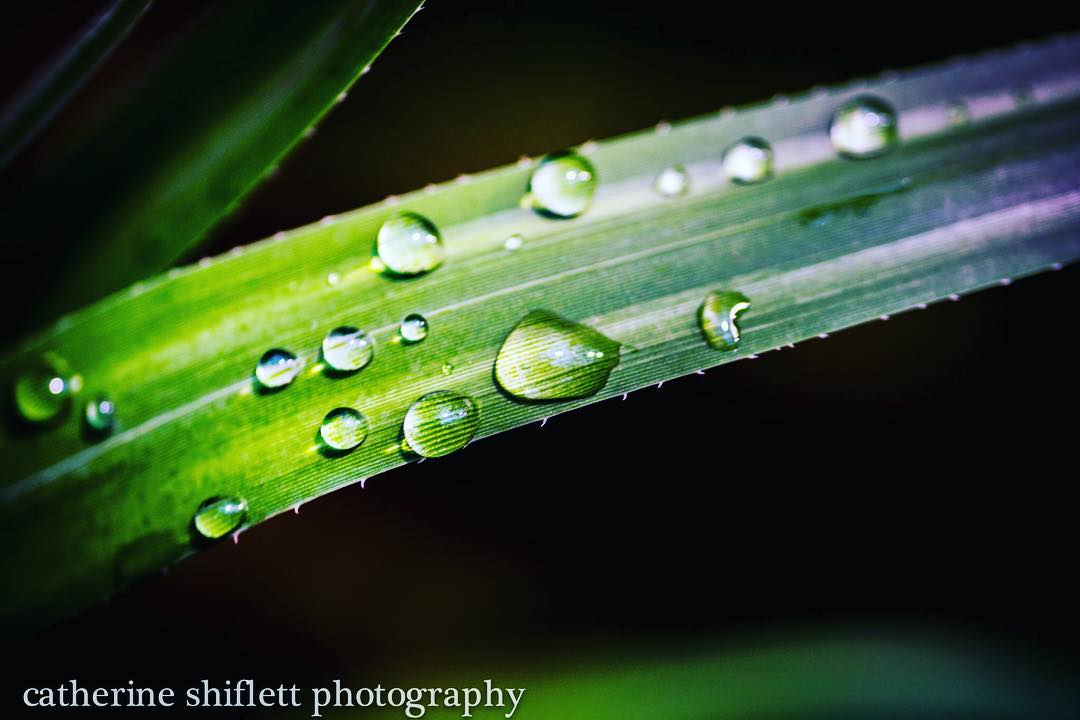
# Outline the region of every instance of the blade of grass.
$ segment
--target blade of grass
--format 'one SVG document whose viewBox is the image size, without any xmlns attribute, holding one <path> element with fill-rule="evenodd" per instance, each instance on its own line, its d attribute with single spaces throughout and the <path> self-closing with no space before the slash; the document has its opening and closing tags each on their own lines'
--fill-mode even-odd
<svg viewBox="0 0 1080 720">
<path fill-rule="evenodd" d="M 1036 661 L 1009 656 L 983 645 L 927 636 L 926 631 L 906 640 L 883 633 L 842 633 L 832 639 L 819 632 L 797 634 L 785 640 L 762 638 L 718 651 L 677 654 L 660 649 L 645 657 L 638 652 L 610 653 L 567 667 L 563 664 L 544 673 L 501 668 L 496 686 L 527 688 L 513 716 L 517 720 L 558 719 L 571 715 L 599 720 L 633 717 L 678 720 L 797 718 L 1072 718 L 1080 705 L 1074 675 Z M 485 670 L 433 682 L 436 687 L 475 687 Z M 401 716 L 400 708 L 371 708 L 347 710 L 345 716 Z M 428 707 L 424 718 L 460 717 L 461 707 Z M 502 715 L 511 709 L 509 697 L 504 696 L 506 707 L 491 712 Z M 401 686 L 417 683 L 415 676 L 400 679 Z"/>
<path fill-rule="evenodd" d="M 95 17 L 82 35 L 61 53 L 19 94 L 13 99 L 0 115 L 0 169 L 59 112 L 71 96 L 121 41 L 150 4 L 150 0 L 116 0 Z"/>
<path fill-rule="evenodd" d="M 207 497 L 232 494 L 247 499 L 251 525 L 311 498 L 408 462 L 400 447 L 401 419 L 413 399 L 441 388 L 470 394 L 481 405 L 481 437 L 685 374 L 1072 261 L 1080 249 L 1080 42 L 1063 40 L 683 123 L 586 147 L 602 182 L 593 207 L 579 219 L 555 222 L 518 206 L 531 170 L 525 163 L 450 183 L 283 234 L 236 253 L 143 283 L 65 319 L 6 354 L 0 368 L 9 382 L 26 362 L 46 351 L 59 353 L 79 369 L 85 398 L 107 391 L 118 405 L 119 428 L 110 438 L 92 444 L 80 435 L 79 407 L 59 427 L 23 433 L 9 420 L 4 429 L 5 468 L 0 503 L 8 550 L 0 564 L 8 593 L 5 622 L 45 621 L 100 597 L 192 551 L 192 514 Z M 622 360 L 601 392 L 589 398 L 552 403 L 519 403 L 495 388 L 492 365 L 501 341 L 524 314 L 539 307 L 587 324 L 624 344 Z M 421 279 L 393 280 L 378 274 L 367 263 L 379 223 L 404 208 L 422 213 L 442 227 L 448 250 L 447 264 Z M 874 91 L 897 105 L 904 142 L 889 155 L 860 163 L 835 157 L 825 132 L 831 112 L 845 98 Z M 724 354 L 707 347 L 696 324 L 696 311 L 708 290 L 737 289 L 752 298 L 739 351 Z M 317 371 L 318 348 L 324 333 L 343 323 L 365 328 L 377 342 L 375 362 L 351 378 L 331 378 Z M 719 160 L 726 145 L 748 133 L 774 141 L 778 177 L 762 185 L 741 188 L 725 182 Z M 363 445 L 342 458 L 321 455 L 314 438 L 324 413 L 346 404 L 364 411 L 372 431 Z M 306 359 L 309 368 L 284 392 L 254 393 L 251 374 L 258 357 L 270 347 L 290 348 Z M 675 162 L 687 165 L 694 187 L 687 197 L 667 200 L 651 190 L 656 173 Z M 394 343 L 397 321 L 411 311 L 428 316 L 432 335 L 415 347 Z M 964 100 L 971 120 L 953 124 L 949 107 Z M 503 247 L 511 233 L 524 237 L 520 250 Z"/>
<path fill-rule="evenodd" d="M 48 291 L 25 314 L 38 324 L 162 269 L 194 245 L 236 205 L 336 102 L 415 12 L 420 0 L 333 0 L 313 4 L 274 0 L 260 3 L 234 1 L 217 4 L 199 16 L 193 30 L 142 78 L 140 85 L 73 144 L 30 173 L 7 179 L 4 214 L 8 222 L 55 248 Z"/>
</svg>

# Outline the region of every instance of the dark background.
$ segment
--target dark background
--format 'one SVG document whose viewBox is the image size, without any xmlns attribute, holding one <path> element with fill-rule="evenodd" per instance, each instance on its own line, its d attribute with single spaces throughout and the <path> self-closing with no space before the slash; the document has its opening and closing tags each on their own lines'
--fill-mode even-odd
<svg viewBox="0 0 1080 720">
<path fill-rule="evenodd" d="M 607 647 L 644 649 L 809 627 L 954 632 L 1075 665 L 1080 632 L 1077 616 L 1075 466 L 1077 382 L 1072 346 L 1078 270 L 1072 267 L 841 333 L 595 406 L 478 443 L 450 458 L 404 468 L 333 494 L 246 533 L 50 630 L 7 649 L 12 688 L 67 680 L 172 684 L 241 677 L 302 684 L 346 675 L 356 683 L 401 677 L 416 684 L 449 668 L 475 667 L 497 676 L 502 668 L 564 660 Z M 1069 30 L 1077 23 L 1046 4 L 952 18 L 933 6 L 877 4 L 872 8 L 666 3 L 641 8 L 625 2 L 444 2 L 430 2 L 318 130 L 210 241 L 211 253 L 423 185 L 543 152 L 737 104 Z M 93 12 L 95 3 L 32 3 L 3 10 L 0 74 L 4 98 Z M 103 86 L 195 9 L 183 3 L 159 3 L 102 73 Z"/>
</svg>

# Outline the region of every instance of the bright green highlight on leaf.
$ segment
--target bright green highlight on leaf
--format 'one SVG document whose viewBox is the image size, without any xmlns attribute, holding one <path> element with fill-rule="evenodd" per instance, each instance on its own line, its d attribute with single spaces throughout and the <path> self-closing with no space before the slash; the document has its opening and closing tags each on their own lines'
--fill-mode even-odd
<svg viewBox="0 0 1080 720">
<path fill-rule="evenodd" d="M 837 152 L 850 158 L 868 158 L 880 155 L 888 151 L 898 142 L 899 134 L 896 112 L 888 102 L 878 97 L 870 95 L 863 95 L 851 99 L 838 108 L 829 128 L 830 139 Z"/>
<path fill-rule="evenodd" d="M 597 186 L 596 172 L 592 164 L 577 152 L 569 151 L 549 155 L 544 158 L 532 174 L 529 187 L 534 208 L 551 216 L 561 218 L 571 218 L 583 213 L 590 205 Z"/>
<path fill-rule="evenodd" d="M 586 397 L 594 394 L 604 387 L 611 372 L 620 361 L 620 344 L 593 329 L 544 310 L 529 312 L 515 327 L 500 347 L 495 363 L 495 377 L 502 388 L 517 398 L 532 400 L 553 400 Z"/>
<path fill-rule="evenodd" d="M 379 229 L 376 244 L 376 255 L 386 269 L 393 274 L 407 276 L 423 274 L 437 268 L 445 260 L 445 248 L 438 230 L 431 222 L 421 215 L 410 212 L 404 212 L 387 219 Z"/>
<path fill-rule="evenodd" d="M 195 528 L 204 538 L 213 540 L 219 539 L 236 530 L 244 523 L 247 517 L 248 507 L 246 501 L 238 497 L 215 497 L 204 502 L 199 508 L 195 515 L 193 522 Z"/>
<path fill-rule="evenodd" d="M 739 342 L 740 336 L 737 322 L 739 314 L 750 308 L 750 300 L 740 292 L 725 291 L 723 292 L 709 292 L 699 311 L 700 326 L 707 341 L 712 348 L 727 351 L 735 350 Z"/>
<path fill-rule="evenodd" d="M 409 408 L 403 421 L 402 430 L 405 442 L 411 451 L 423 457 L 440 457 L 461 449 L 475 436 L 480 420 L 479 407 L 474 399 L 468 396 L 444 390 L 440 390 L 428 394 L 415 401 Z"/>
</svg>

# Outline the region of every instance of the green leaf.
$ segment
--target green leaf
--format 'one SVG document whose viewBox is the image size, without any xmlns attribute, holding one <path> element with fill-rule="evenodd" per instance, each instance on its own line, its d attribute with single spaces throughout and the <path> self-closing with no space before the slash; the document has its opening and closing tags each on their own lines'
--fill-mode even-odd
<svg viewBox="0 0 1080 720">
<path fill-rule="evenodd" d="M 81 375 L 69 414 L 47 427 L 21 428 L 9 419 L 3 433 L 6 460 L 0 502 L 6 545 L 0 575 L 9 591 L 3 617 L 8 624 L 47 621 L 112 592 L 197 548 L 192 519 L 204 501 L 224 498 L 245 501 L 245 527 L 320 495 L 418 458 L 402 449 L 402 423 L 412 402 L 439 389 L 469 396 L 480 407 L 479 438 L 672 378 L 1076 260 L 1080 249 L 1080 44 L 1067 38 L 1036 47 L 993 55 L 656 129 L 583 148 L 600 181 L 592 206 L 577 218 L 558 220 L 521 206 L 534 163 L 520 163 L 336 217 L 132 287 L 61 321 L 7 353 L 0 366 L 8 383 L 47 352 L 63 358 Z M 621 347 L 618 362 L 597 394 L 565 400 L 518 400 L 496 383 L 495 360 L 504 341 L 521 320 L 538 309 L 598 332 Z M 829 144 L 829 117 L 842 102 L 865 92 L 881 96 L 898 108 L 901 144 L 888 154 L 864 161 L 838 157 Z M 380 225 L 405 210 L 432 220 L 445 242 L 445 262 L 428 274 L 407 278 L 383 274 L 369 259 Z M 723 150 L 746 134 L 765 137 L 775 148 L 775 177 L 758 185 L 731 184 L 723 176 Z M 738 315 L 741 338 L 731 352 L 711 347 L 698 323 L 702 304 L 711 292 L 742 292 L 753 306 Z M 325 333 L 343 324 L 362 329 L 375 341 L 374 361 L 354 374 L 330 373 L 318 360 Z M 327 453 L 316 440 L 323 417 L 336 407 L 354 407 L 367 418 L 367 439 L 351 453 Z M 306 364 L 294 381 L 276 392 L 261 392 L 251 378 L 258 359 L 271 348 L 291 350 Z M 103 392 L 115 401 L 117 427 L 107 438 L 87 438 L 81 430 L 81 403 Z M 669 198 L 652 189 L 658 172 L 673 165 L 685 165 L 692 185 L 688 194 Z M 398 322 L 412 312 L 428 319 L 429 337 L 415 345 L 398 342 Z"/>
<path fill-rule="evenodd" d="M 54 157 L 11 181 L 4 216 L 13 226 L 57 248 L 49 292 L 25 314 L 40 323 L 163 269 L 206 236 L 336 102 L 416 10 L 420 0 L 332 0 L 310 4 L 279 0 L 256 3 L 235 0 L 217 5 L 197 17 L 193 29 L 143 76 L 139 85 Z"/>
<path fill-rule="evenodd" d="M 83 34 L 69 47 L 56 57 L 22 93 L 15 97 L 0 117 L 0 168 L 4 167 L 18 151 L 38 133 L 64 105 L 70 97 L 127 34 L 150 4 L 150 0 L 116 0 L 96 16 Z"/>
<path fill-rule="evenodd" d="M 570 716 L 597 720 L 635 718 L 674 720 L 747 720 L 761 718 L 1026 718 L 1072 718 L 1080 704 L 1073 673 L 1065 673 L 1044 663 L 994 651 L 981 644 L 939 638 L 899 639 L 880 632 L 855 636 L 850 631 L 831 638 L 820 632 L 798 634 L 784 642 L 769 637 L 712 652 L 674 654 L 661 650 L 644 658 L 639 651 L 604 655 L 587 664 L 563 664 L 546 672 L 503 670 L 493 686 L 527 688 L 513 716 L 516 720 L 556 720 Z M 472 687 L 491 670 L 478 670 L 439 682 L 442 687 Z M 401 708 L 354 708 L 345 717 L 401 715 Z M 461 716 L 461 707 L 429 707 L 424 717 L 434 720 Z M 505 694 L 503 709 L 473 712 L 502 717 L 513 705 Z M 403 678 L 402 685 L 416 679 Z"/>
</svg>

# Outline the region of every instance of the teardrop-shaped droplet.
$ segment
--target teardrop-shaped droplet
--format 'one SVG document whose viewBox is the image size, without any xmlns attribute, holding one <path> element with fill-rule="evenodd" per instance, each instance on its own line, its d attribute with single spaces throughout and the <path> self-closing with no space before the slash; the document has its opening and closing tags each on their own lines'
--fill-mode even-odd
<svg viewBox="0 0 1080 720">
<path fill-rule="evenodd" d="M 451 453 L 467 445 L 478 429 L 480 417 L 478 404 L 470 397 L 441 389 L 417 399 L 409 408 L 403 422 L 403 433 L 406 444 L 415 453 L 424 457 L 440 457 Z"/>
<path fill-rule="evenodd" d="M 725 151 L 722 161 L 723 170 L 727 178 L 737 183 L 748 184 L 764 181 L 771 176 L 773 168 L 773 152 L 769 143 L 760 137 L 751 136 L 743 138 L 732 145 Z"/>
<path fill-rule="evenodd" d="M 544 310 L 529 312 L 515 327 L 499 349 L 495 365 L 495 375 L 499 385 L 514 397 L 533 400 L 564 399 L 591 396 L 605 386 L 611 372 L 620 361 L 620 344 L 597 331 Z"/>
<path fill-rule="evenodd" d="M 521 248 L 524 240 L 522 235 L 516 233 L 509 236 L 504 243 L 504 248 L 509 251 L 517 250 Z"/>
<path fill-rule="evenodd" d="M 303 363 L 295 354 L 287 350 L 276 348 L 264 353 L 257 364 L 255 371 L 256 379 L 263 388 L 270 389 L 276 389 L 286 386 L 294 380 L 302 368 Z"/>
<path fill-rule="evenodd" d="M 738 315 L 750 307 L 750 300 L 741 293 L 734 291 L 714 291 L 707 295 L 699 311 L 699 324 L 706 339 L 712 348 L 725 351 L 735 350 L 740 340 L 740 333 L 737 323 Z"/>
<path fill-rule="evenodd" d="M 351 450 L 360 445 L 366 439 L 368 432 L 368 423 L 366 418 L 361 412 L 349 407 L 340 407 L 330 411 L 324 418 L 319 429 L 320 438 L 327 448 L 337 451 L 346 451 Z"/>
<path fill-rule="evenodd" d="M 877 96 L 863 95 L 854 97 L 841 105 L 834 114 L 829 129 L 831 142 L 838 153 L 851 158 L 867 158 L 877 156 L 889 151 L 899 140 L 897 117 L 895 111 L 889 103 Z"/>
<path fill-rule="evenodd" d="M 437 227 L 423 216 L 410 212 L 403 212 L 387 219 L 379 229 L 376 242 L 375 252 L 384 267 L 391 273 L 404 276 L 419 275 L 435 269 L 445 261 L 445 248 Z"/>
<path fill-rule="evenodd" d="M 219 539 L 239 528 L 246 521 L 248 508 L 246 501 L 238 497 L 215 497 L 209 499 L 202 504 L 197 511 L 194 518 L 194 525 L 197 531 L 204 537 L 208 539 Z"/>
<path fill-rule="evenodd" d="M 419 314 L 414 313 L 406 316 L 402 321 L 399 327 L 399 335 L 402 341 L 407 344 L 419 343 L 427 337 L 429 328 L 426 318 Z"/>
<path fill-rule="evenodd" d="M 689 174 L 683 166 L 678 165 L 666 168 L 659 173 L 654 181 L 654 190 L 659 194 L 665 197 L 675 197 L 683 195 L 689 191 L 690 181 Z"/>
<path fill-rule="evenodd" d="M 576 217 L 587 209 L 595 193 L 597 183 L 595 170 L 590 162 L 576 152 L 569 151 L 547 155 L 535 169 L 530 179 L 529 189 L 534 208 L 553 217 L 566 218 Z"/>
<path fill-rule="evenodd" d="M 324 337 L 321 350 L 323 359 L 331 369 L 341 372 L 353 372 L 361 369 L 372 361 L 374 354 L 374 340 L 363 331 L 351 326 L 342 326 L 331 331 Z"/>
<path fill-rule="evenodd" d="M 17 376 L 13 390 L 16 409 L 24 420 L 33 423 L 46 423 L 56 418 L 69 406 L 73 373 L 70 367 L 60 356 L 50 352 L 35 359 Z"/>
<path fill-rule="evenodd" d="M 961 125 L 971 120 L 971 111 L 967 104 L 961 100 L 957 100 L 947 103 L 946 110 L 949 124 L 954 125 Z"/>
<path fill-rule="evenodd" d="M 111 431 L 115 423 L 116 407 L 112 400 L 102 395 L 89 400 L 86 404 L 84 410 L 84 418 L 87 426 L 92 432 L 105 434 Z"/>
</svg>

